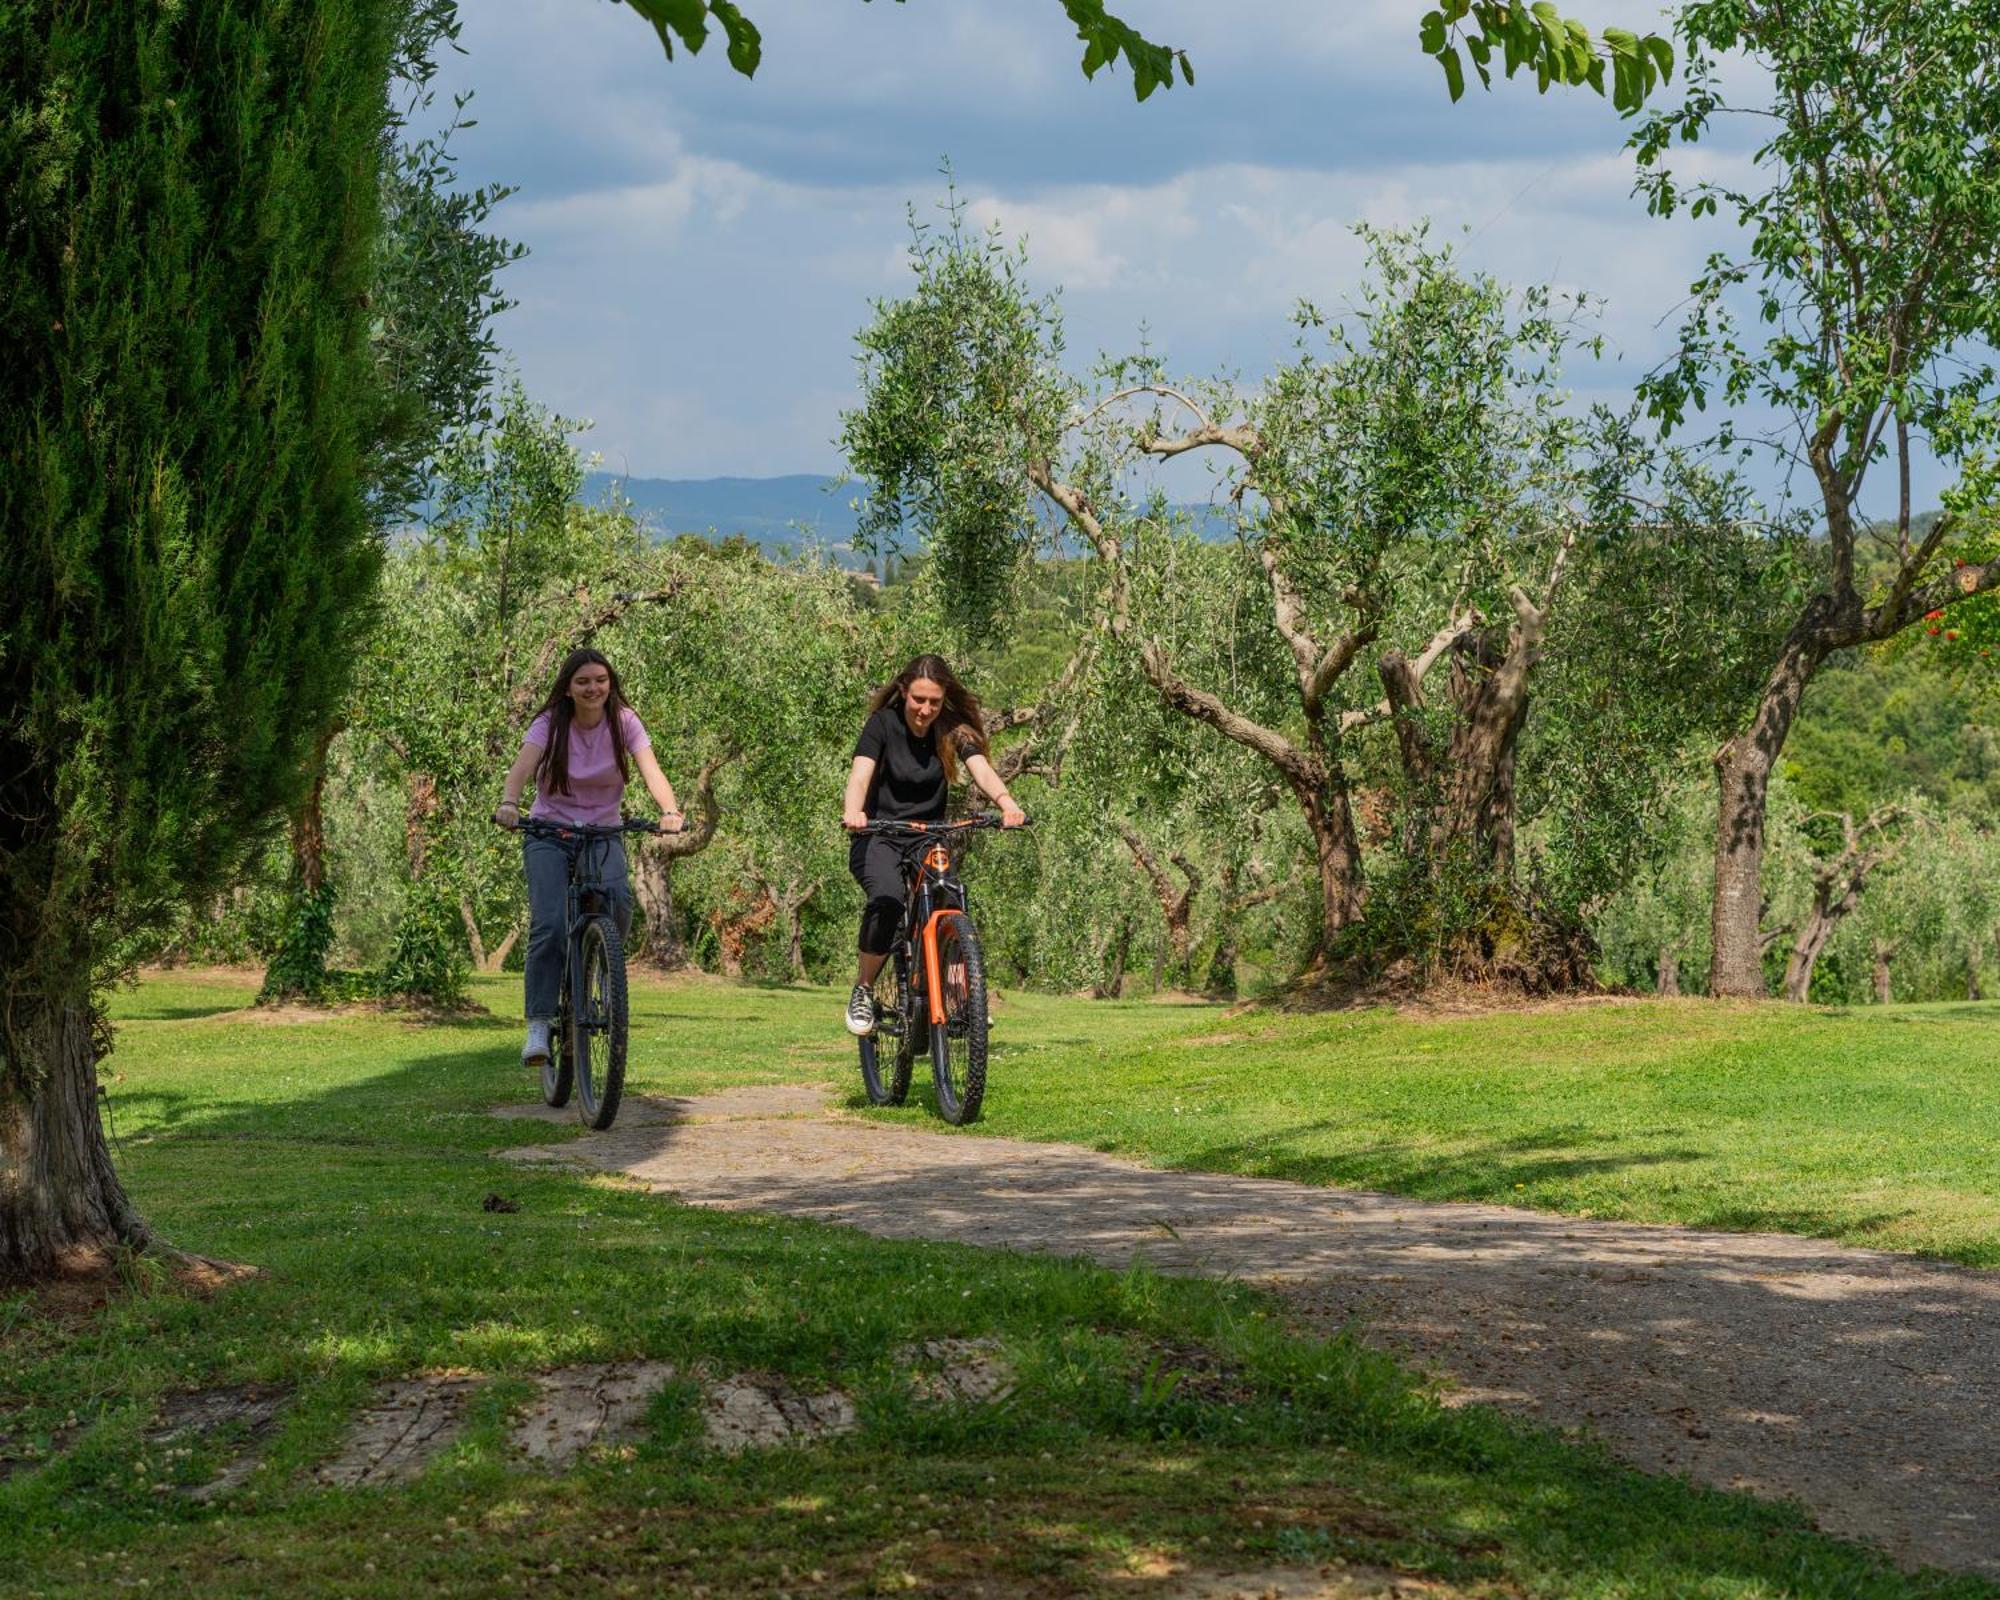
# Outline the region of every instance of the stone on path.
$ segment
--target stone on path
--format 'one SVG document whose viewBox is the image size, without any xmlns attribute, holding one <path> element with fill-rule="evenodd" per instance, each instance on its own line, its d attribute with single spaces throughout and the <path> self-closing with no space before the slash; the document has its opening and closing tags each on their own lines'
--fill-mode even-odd
<svg viewBox="0 0 2000 1600">
<path fill-rule="evenodd" d="M 1328 1566 L 1315 1568 L 1278 1568 L 1242 1573 L 1181 1573 L 1168 1580 L 1163 1588 L 1147 1590 L 1148 1600 L 1383 1600 L 1426 1597 L 1436 1600 L 1462 1592 L 1439 1582 L 1400 1575 L 1378 1568 Z"/>
<path fill-rule="evenodd" d="M 291 1396 L 287 1387 L 252 1384 L 180 1393 L 166 1398 L 161 1421 L 141 1435 L 146 1446 L 185 1450 L 228 1428 L 241 1427 L 240 1448 L 213 1478 L 202 1484 L 184 1487 L 180 1493 L 199 1503 L 221 1497 L 247 1483 L 256 1470 L 261 1445 L 275 1429 L 279 1415 Z"/>
<path fill-rule="evenodd" d="M 648 1361 L 578 1366 L 554 1370 L 537 1376 L 538 1393 L 513 1429 L 512 1445 L 532 1462 L 557 1472 L 567 1469 L 589 1448 L 619 1444 L 639 1435 L 650 1400 L 675 1376 L 671 1363 Z"/>
<path fill-rule="evenodd" d="M 338 1454 L 314 1474 L 321 1484 L 354 1488 L 416 1479 L 432 1459 L 453 1443 L 463 1428 L 467 1401 L 481 1379 L 432 1377 L 396 1381 L 382 1386 L 354 1423 Z"/>
<path fill-rule="evenodd" d="M 820 1438 L 853 1431 L 859 1421 L 851 1398 L 837 1389 L 809 1395 L 776 1378 L 744 1374 L 707 1385 L 702 1405 L 704 1433 L 712 1447 L 728 1452 Z"/>
<path fill-rule="evenodd" d="M 895 1353 L 898 1364 L 913 1367 L 912 1384 L 919 1396 L 929 1401 L 974 1404 L 998 1402 L 1012 1394 L 1016 1382 L 1013 1366 L 992 1338 L 939 1338 L 904 1346 Z"/>
</svg>

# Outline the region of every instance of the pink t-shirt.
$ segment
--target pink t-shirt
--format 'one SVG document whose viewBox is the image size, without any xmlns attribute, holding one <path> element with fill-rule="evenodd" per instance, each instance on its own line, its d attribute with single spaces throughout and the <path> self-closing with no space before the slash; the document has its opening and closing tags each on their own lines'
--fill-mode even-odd
<svg viewBox="0 0 2000 1600">
<path fill-rule="evenodd" d="M 589 730 L 572 721 L 569 733 L 567 777 L 569 794 L 538 792 L 528 815 L 548 821 L 613 826 L 620 821 L 625 780 L 620 775 L 608 717 Z M 636 714 L 629 707 L 621 708 L 623 738 L 629 754 L 649 747 L 649 736 Z M 535 718 L 524 734 L 524 746 L 532 744 L 546 751 L 551 738 L 551 716 L 546 711 Z"/>
</svg>

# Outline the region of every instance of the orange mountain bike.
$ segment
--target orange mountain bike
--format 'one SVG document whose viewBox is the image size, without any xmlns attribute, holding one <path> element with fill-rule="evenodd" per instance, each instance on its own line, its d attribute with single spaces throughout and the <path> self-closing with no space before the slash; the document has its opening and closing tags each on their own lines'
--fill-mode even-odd
<svg viewBox="0 0 2000 1600">
<path fill-rule="evenodd" d="M 868 1100 L 879 1106 L 904 1103 L 918 1052 L 929 1052 L 939 1115 L 956 1126 L 977 1119 L 986 1087 L 989 1016 L 982 950 L 955 862 L 972 831 L 1002 826 L 998 815 L 988 813 L 957 822 L 873 821 L 858 833 L 895 840 L 901 852 L 905 892 L 904 911 L 890 955 L 875 980 L 875 1028 L 857 1041 Z"/>
</svg>

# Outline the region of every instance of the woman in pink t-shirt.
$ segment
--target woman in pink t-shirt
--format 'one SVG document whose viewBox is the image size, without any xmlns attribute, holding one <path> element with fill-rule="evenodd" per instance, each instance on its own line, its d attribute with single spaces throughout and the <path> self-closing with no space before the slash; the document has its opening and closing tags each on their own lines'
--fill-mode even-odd
<svg viewBox="0 0 2000 1600">
<path fill-rule="evenodd" d="M 678 832 L 684 824 L 672 788 L 656 761 L 646 729 L 624 699 L 618 677 L 603 653 L 584 647 L 566 658 L 548 697 L 526 731 L 520 753 L 507 772 L 495 821 L 511 829 L 519 824 L 519 795 L 531 777 L 537 793 L 529 816 L 553 822 L 615 826 L 621 819 L 623 794 L 635 764 L 668 832 Z M 574 843 L 530 836 L 522 842 L 531 920 L 524 958 L 524 1001 L 528 1026 L 523 1061 L 535 1065 L 547 1059 L 560 988 L 568 879 Z M 608 840 L 603 866 L 621 936 L 629 932 L 631 897 L 623 840 Z"/>
</svg>

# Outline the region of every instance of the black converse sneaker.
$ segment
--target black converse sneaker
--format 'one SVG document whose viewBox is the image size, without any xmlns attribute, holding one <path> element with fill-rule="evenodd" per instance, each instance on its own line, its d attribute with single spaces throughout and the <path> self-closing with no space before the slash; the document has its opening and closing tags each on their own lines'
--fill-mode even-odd
<svg viewBox="0 0 2000 1600">
<path fill-rule="evenodd" d="M 848 1031 L 859 1038 L 873 1031 L 876 1020 L 875 1004 L 870 986 L 857 984 L 853 987 L 845 1013 L 845 1024 Z"/>
</svg>

